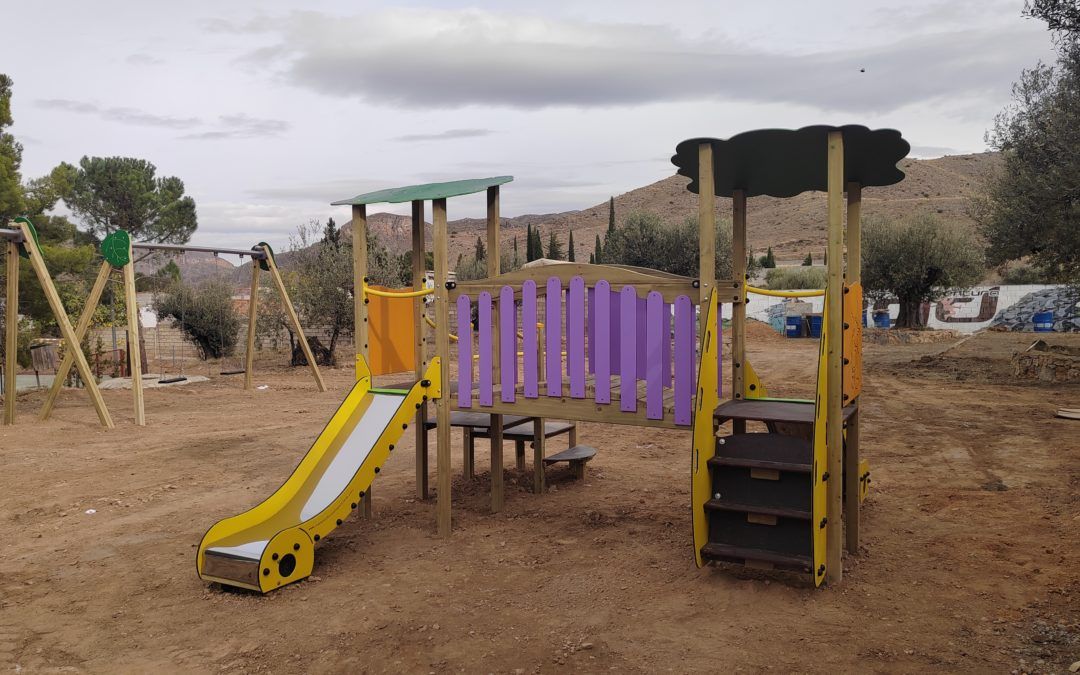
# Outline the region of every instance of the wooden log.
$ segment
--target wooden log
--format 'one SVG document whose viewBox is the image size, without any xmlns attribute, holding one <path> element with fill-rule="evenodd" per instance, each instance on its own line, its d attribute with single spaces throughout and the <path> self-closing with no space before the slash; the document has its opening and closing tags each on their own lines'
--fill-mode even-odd
<svg viewBox="0 0 1080 675">
<path fill-rule="evenodd" d="M 5 317 L 4 424 L 11 425 L 15 424 L 17 389 L 18 312 L 18 290 L 20 262 L 18 244 L 8 239 L 6 243 L 6 294 Z"/>
<path fill-rule="evenodd" d="M 546 490 L 546 485 L 545 466 L 543 461 L 545 453 L 545 426 L 544 419 L 539 417 L 534 419 L 533 447 L 534 451 L 533 465 L 534 471 L 534 494 L 543 494 Z"/>
<path fill-rule="evenodd" d="M 715 287 L 715 246 L 716 224 L 715 189 L 713 165 L 713 150 L 711 142 L 703 142 L 699 144 L 698 163 L 698 211 L 699 233 L 699 270 L 698 274 L 700 282 L 698 300 L 699 304 L 704 304 Z M 742 279 L 737 273 L 735 279 Z"/>
<path fill-rule="evenodd" d="M 145 415 L 140 346 L 139 321 L 134 272 L 134 257 L 129 245 L 129 262 L 124 266 L 122 271 L 124 282 L 125 300 L 128 328 L 128 358 L 130 366 L 129 370 L 132 382 L 133 401 L 136 425 L 145 426 Z"/>
<path fill-rule="evenodd" d="M 260 263 L 253 259 L 252 264 L 252 274 L 248 313 L 248 329 L 245 356 L 244 390 L 253 390 L 253 366 L 257 320 L 259 289 Z"/>
<path fill-rule="evenodd" d="M 828 449 L 828 467 L 830 478 L 827 485 L 827 511 L 828 523 L 826 545 L 826 581 L 831 584 L 840 583 L 843 575 L 842 555 L 843 543 L 843 481 L 838 479 L 843 474 L 842 372 L 843 300 L 843 202 L 844 176 L 842 131 L 832 131 L 828 137 L 828 221 L 827 270 L 828 278 L 826 302 L 828 318 L 827 335 L 827 408 L 826 445 Z"/>
<path fill-rule="evenodd" d="M 91 323 L 101 297 L 110 277 L 113 268 L 107 261 L 103 261 L 89 295 L 84 305 L 75 329 L 76 335 L 81 343 Z M 67 351 L 61 361 L 39 416 L 43 421 L 49 418 L 64 382 L 67 378 L 70 370 L 74 363 L 74 358 L 71 352 Z"/>
<path fill-rule="evenodd" d="M 304 333 L 301 323 L 289 296 L 280 273 L 272 256 L 266 250 L 266 258 L 271 276 L 277 289 L 284 308 L 302 349 L 308 362 L 309 368 L 320 392 L 326 392 L 326 387 L 319 369 Z"/>
<path fill-rule="evenodd" d="M 21 222 L 19 226 L 23 233 L 25 247 L 29 255 L 29 260 L 42 288 L 68 349 L 73 355 L 77 371 L 83 380 L 88 394 L 102 425 L 110 429 L 115 427 L 85 356 L 82 351 L 80 341 L 77 337 L 46 267 L 42 254 L 27 224 Z"/>
<path fill-rule="evenodd" d="M 432 204 L 433 212 L 435 267 L 435 338 L 436 354 L 440 360 L 440 374 L 442 381 L 442 395 L 436 400 L 437 440 L 437 529 L 440 536 L 448 537 L 452 531 L 451 496 L 450 407 L 451 400 L 449 367 L 450 359 L 448 276 L 448 240 L 446 198 L 433 200 Z"/>
<path fill-rule="evenodd" d="M 491 509 L 493 513 L 499 512 L 504 508 L 505 494 L 503 463 L 503 441 L 502 437 L 503 423 L 502 415 L 495 414 L 491 419 L 490 435 Z M 500 186 L 492 186 L 487 189 L 487 274 L 488 278 L 500 276 L 501 271 L 501 241 Z M 493 308 L 491 327 L 493 332 L 492 343 L 493 349 L 498 350 L 499 341 L 498 330 L 498 310 Z M 499 354 L 495 351 L 493 355 L 494 379 L 499 380 Z"/>
</svg>

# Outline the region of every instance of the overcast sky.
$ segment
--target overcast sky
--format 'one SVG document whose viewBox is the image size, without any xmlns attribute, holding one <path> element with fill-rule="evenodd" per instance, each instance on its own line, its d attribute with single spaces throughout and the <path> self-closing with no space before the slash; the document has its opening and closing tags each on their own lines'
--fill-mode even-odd
<svg viewBox="0 0 1080 675">
<path fill-rule="evenodd" d="M 15 78 L 13 134 L 24 144 L 23 176 L 40 176 L 61 161 L 77 162 L 84 155 L 148 158 L 162 174 L 180 176 L 199 206 L 198 243 L 246 247 L 262 239 L 282 247 L 297 224 L 312 218 L 349 220 L 348 207 L 330 207 L 328 202 L 388 186 L 512 173 L 517 181 L 503 188 L 503 215 L 580 209 L 674 173 L 669 158 L 678 140 L 696 136 L 724 137 L 753 128 L 855 123 L 900 129 L 919 157 L 982 151 L 984 131 L 1009 99 L 1010 86 L 1022 69 L 1053 57 L 1045 25 L 1019 17 L 1022 0 L 793 1 L 721 2 L 716 0 L 455 2 L 444 0 L 411 3 L 311 0 L 153 2 L 149 1 L 5 2 L 6 47 L 0 69 Z M 449 218 L 481 214 L 482 197 L 451 200 Z"/>
</svg>

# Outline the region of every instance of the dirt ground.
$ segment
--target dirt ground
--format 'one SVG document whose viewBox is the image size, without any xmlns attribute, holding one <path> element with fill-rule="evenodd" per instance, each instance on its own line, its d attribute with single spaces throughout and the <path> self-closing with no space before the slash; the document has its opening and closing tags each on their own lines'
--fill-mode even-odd
<svg viewBox="0 0 1080 675">
<path fill-rule="evenodd" d="M 52 422 L 35 421 L 43 394 L 20 396 L 18 426 L 0 428 L 0 515 L 6 535 L 0 545 L 0 669 L 30 672 L 596 672 L 838 671 L 1065 672 L 1080 656 L 1080 422 L 1053 418 L 1056 407 L 1080 407 L 1080 387 L 1048 387 L 1013 380 L 1008 357 L 1032 337 L 990 333 L 960 344 L 867 345 L 862 438 L 873 476 L 859 555 L 846 557 L 844 582 L 833 588 L 812 589 L 798 577 L 720 566 L 695 569 L 691 547 L 689 503 L 689 433 L 581 424 L 580 441 L 600 448 L 585 482 L 572 482 L 565 470 L 550 471 L 550 493 L 533 496 L 530 475 L 511 472 L 505 512 L 487 513 L 487 443 L 478 445 L 476 482 L 460 479 L 460 434 L 454 433 L 454 533 L 448 540 L 434 537 L 434 503 L 416 500 L 411 427 L 374 487 L 374 520 L 350 519 L 317 549 L 315 577 L 265 597 L 208 586 L 196 577 L 194 555 L 201 536 L 213 522 L 252 506 L 282 483 L 351 385 L 349 370 L 327 371 L 328 393 L 318 394 L 304 371 L 263 371 L 256 379 L 269 389 L 245 393 L 238 378 L 146 391 L 148 427 L 133 426 L 129 391 L 104 391 L 118 428 L 104 432 L 80 392 L 65 391 Z M 773 395 L 808 395 L 813 385 L 815 343 L 776 337 L 751 341 L 750 355 Z M 512 444 L 504 461 L 513 468 Z"/>
</svg>

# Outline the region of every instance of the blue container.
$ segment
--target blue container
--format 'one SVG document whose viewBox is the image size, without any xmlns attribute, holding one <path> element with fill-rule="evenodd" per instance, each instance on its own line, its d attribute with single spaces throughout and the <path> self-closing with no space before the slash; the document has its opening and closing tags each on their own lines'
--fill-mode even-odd
<svg viewBox="0 0 1080 675">
<path fill-rule="evenodd" d="M 882 328 L 887 329 L 891 328 L 891 320 L 889 314 L 886 312 L 873 315 L 875 328 Z"/>
<path fill-rule="evenodd" d="M 786 316 L 785 333 L 786 337 L 793 338 L 798 338 L 802 337 L 802 316 Z"/>
<path fill-rule="evenodd" d="M 1051 310 L 1047 312 L 1039 312 L 1034 314 L 1033 316 L 1034 332 L 1053 332 L 1054 314 Z"/>
<path fill-rule="evenodd" d="M 823 316 L 819 315 L 811 315 L 808 317 L 809 331 L 809 336 L 812 338 L 821 338 Z"/>
</svg>

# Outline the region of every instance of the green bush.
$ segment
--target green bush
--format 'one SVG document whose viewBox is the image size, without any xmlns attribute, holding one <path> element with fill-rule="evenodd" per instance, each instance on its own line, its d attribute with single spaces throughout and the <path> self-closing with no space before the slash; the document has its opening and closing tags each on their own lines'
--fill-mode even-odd
<svg viewBox="0 0 1080 675">
<path fill-rule="evenodd" d="M 1025 285 L 1053 283 L 1044 272 L 1033 266 L 1021 263 L 1010 267 L 1002 272 L 1002 283 L 1010 285 Z"/>
<path fill-rule="evenodd" d="M 665 226 L 659 216 L 645 212 L 634 212 L 629 214 L 623 224 L 608 234 L 603 246 L 603 262 L 643 267 L 681 275 L 693 278 L 698 276 L 699 257 L 698 252 L 699 231 L 696 218 L 688 218 L 676 226 Z M 730 279 L 732 275 L 731 254 L 731 223 L 718 223 L 716 234 L 716 279 Z M 758 261 L 752 261 L 755 267 Z"/>
<path fill-rule="evenodd" d="M 827 273 L 825 269 L 821 268 L 799 266 L 797 267 L 785 267 L 768 269 L 766 273 L 766 287 L 773 290 L 824 289 L 827 284 Z"/>
<path fill-rule="evenodd" d="M 233 306 L 231 290 L 227 284 L 214 280 L 193 286 L 179 282 L 170 287 L 167 291 L 154 299 L 154 309 L 159 319 L 172 318 L 175 327 L 180 328 L 191 341 L 195 343 L 201 358 L 219 358 L 232 355 L 237 344 L 241 321 Z"/>
</svg>

